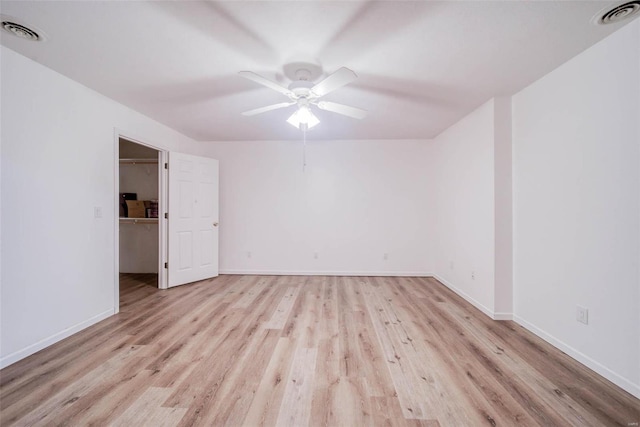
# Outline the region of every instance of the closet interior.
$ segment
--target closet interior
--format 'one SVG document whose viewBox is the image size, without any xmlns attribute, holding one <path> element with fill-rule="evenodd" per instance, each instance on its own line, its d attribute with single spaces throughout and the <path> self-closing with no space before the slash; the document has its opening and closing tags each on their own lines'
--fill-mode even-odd
<svg viewBox="0 0 640 427">
<path fill-rule="evenodd" d="M 158 288 L 159 256 L 159 200 L 161 151 L 120 138 L 119 144 L 119 269 L 121 280 L 132 275 L 155 275 L 155 280 L 151 280 Z M 154 278 L 145 276 L 146 281 Z"/>
</svg>

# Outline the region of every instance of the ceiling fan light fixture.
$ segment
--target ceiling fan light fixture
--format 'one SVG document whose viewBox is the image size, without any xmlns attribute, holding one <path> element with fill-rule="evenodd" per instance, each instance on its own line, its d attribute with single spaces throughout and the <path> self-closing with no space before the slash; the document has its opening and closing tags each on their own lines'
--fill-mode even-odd
<svg viewBox="0 0 640 427">
<path fill-rule="evenodd" d="M 319 119 L 312 113 L 308 106 L 301 106 L 298 110 L 291 115 L 287 120 L 288 123 L 295 127 L 299 129 L 303 129 L 306 124 L 306 129 L 310 129 L 320 123 Z"/>
</svg>

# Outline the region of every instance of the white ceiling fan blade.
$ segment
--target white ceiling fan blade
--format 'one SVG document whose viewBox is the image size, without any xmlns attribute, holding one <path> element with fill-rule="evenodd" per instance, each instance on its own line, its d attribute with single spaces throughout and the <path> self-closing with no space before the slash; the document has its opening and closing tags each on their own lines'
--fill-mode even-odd
<svg viewBox="0 0 640 427">
<path fill-rule="evenodd" d="M 241 114 L 245 116 L 251 116 L 266 112 L 273 110 L 282 108 L 290 106 L 295 104 L 295 102 L 282 102 L 284 103 L 280 103 L 267 106 L 243 112 Z"/>
<path fill-rule="evenodd" d="M 311 91 L 316 97 L 321 97 L 339 88 L 348 84 L 357 79 L 357 74 L 350 69 L 343 67 L 327 77 L 312 88 Z"/>
<path fill-rule="evenodd" d="M 291 96 L 294 94 L 290 90 L 280 85 L 279 84 L 250 71 L 240 71 L 239 75 L 243 77 L 270 88 L 283 94 L 287 96 Z"/>
<path fill-rule="evenodd" d="M 336 103 L 327 101 L 321 101 L 317 103 L 318 108 L 328 111 L 333 112 L 354 118 L 359 119 L 364 119 L 367 115 L 367 111 L 358 108 Z"/>
</svg>

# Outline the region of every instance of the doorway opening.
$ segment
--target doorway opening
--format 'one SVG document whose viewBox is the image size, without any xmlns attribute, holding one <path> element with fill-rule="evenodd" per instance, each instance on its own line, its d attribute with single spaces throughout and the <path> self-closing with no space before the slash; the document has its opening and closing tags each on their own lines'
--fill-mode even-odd
<svg viewBox="0 0 640 427">
<path fill-rule="evenodd" d="M 115 191 L 117 219 L 114 223 L 115 235 L 114 303 L 116 314 L 120 306 L 120 275 L 143 275 L 136 282 L 153 283 L 145 286 L 165 289 L 218 276 L 218 160 L 176 152 L 170 152 L 129 137 L 115 129 Z"/>
<path fill-rule="evenodd" d="M 133 284 L 163 288 L 166 278 L 163 262 L 165 258 L 164 244 L 163 199 L 164 183 L 163 164 L 164 152 L 155 148 L 119 136 L 118 141 L 118 225 L 118 289 L 125 285 L 129 288 Z"/>
</svg>

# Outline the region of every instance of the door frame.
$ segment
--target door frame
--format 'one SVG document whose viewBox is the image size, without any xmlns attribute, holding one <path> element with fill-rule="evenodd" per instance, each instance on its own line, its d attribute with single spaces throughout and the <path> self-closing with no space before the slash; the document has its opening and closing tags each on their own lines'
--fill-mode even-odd
<svg viewBox="0 0 640 427">
<path fill-rule="evenodd" d="M 119 255 L 120 250 L 119 233 L 120 226 L 119 221 L 119 190 L 120 182 L 119 175 L 120 171 L 119 156 L 119 140 L 123 139 L 158 151 L 158 166 L 159 170 L 158 179 L 158 194 L 159 198 L 158 215 L 158 289 L 168 289 L 168 274 L 164 266 L 167 261 L 168 255 L 167 251 L 168 247 L 167 220 L 164 215 L 167 211 L 168 193 L 168 177 L 167 170 L 164 166 L 168 161 L 168 150 L 155 144 L 143 140 L 122 129 L 114 128 L 114 192 L 113 196 L 114 204 L 114 222 L 113 222 L 114 234 L 114 314 L 119 312 Z"/>
</svg>

